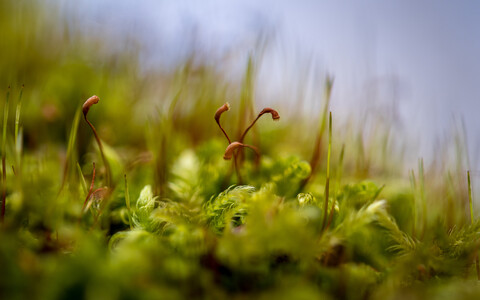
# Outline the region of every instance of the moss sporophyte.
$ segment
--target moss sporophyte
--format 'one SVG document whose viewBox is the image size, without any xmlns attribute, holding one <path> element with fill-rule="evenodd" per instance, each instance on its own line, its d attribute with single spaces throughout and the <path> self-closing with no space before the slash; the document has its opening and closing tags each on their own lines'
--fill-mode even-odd
<svg viewBox="0 0 480 300">
<path fill-rule="evenodd" d="M 214 118 L 219 127 L 225 136 L 229 144 L 226 149 L 223 158 L 226 160 L 234 159 L 234 167 L 236 172 L 238 183 L 242 183 L 243 182 L 239 168 L 239 164 L 237 158 L 240 150 L 244 148 L 249 148 L 253 150 L 256 155 L 255 162 L 255 166 L 259 167 L 261 154 L 259 149 L 257 147 L 243 143 L 244 138 L 248 132 L 255 124 L 259 118 L 263 115 L 268 113 L 272 115 L 272 120 L 276 121 L 280 119 L 279 113 L 275 110 L 271 108 L 264 108 L 257 116 L 252 122 L 243 132 L 238 141 L 232 141 L 226 132 L 223 128 L 220 123 L 220 118 L 223 113 L 230 110 L 230 106 L 228 102 L 217 109 Z"/>
<path fill-rule="evenodd" d="M 98 103 L 100 99 L 99 100 L 99 96 L 93 95 L 85 101 L 82 107 L 84 118 L 87 123 L 91 128 L 93 132 L 95 138 L 105 167 L 105 172 L 106 184 L 109 188 L 111 185 L 111 173 L 110 166 L 105 156 L 103 146 L 95 128 L 91 122 L 87 119 L 87 115 L 89 111 L 91 106 Z"/>
</svg>

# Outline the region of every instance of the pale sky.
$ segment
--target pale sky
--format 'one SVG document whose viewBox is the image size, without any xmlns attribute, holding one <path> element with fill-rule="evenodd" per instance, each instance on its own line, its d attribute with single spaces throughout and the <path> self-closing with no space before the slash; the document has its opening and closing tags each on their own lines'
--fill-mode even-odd
<svg viewBox="0 0 480 300">
<path fill-rule="evenodd" d="M 391 1 L 384 0 L 342 1 L 281 1 L 277 0 L 255 1 L 224 1 L 218 0 L 192 1 L 102 1 L 85 0 L 66 5 L 83 15 L 92 28 L 113 28 L 112 32 L 120 35 L 126 30 L 144 36 L 151 55 L 144 60 L 163 63 L 178 60 L 189 51 L 192 41 L 188 38 L 194 32 L 196 43 L 215 55 L 220 55 L 223 51 L 237 47 L 246 54 L 261 30 L 274 33 L 274 40 L 267 50 L 258 81 L 261 95 L 268 99 L 281 92 L 278 88 L 304 75 L 313 62 L 319 75 L 323 76 L 327 71 L 335 76 L 335 86 L 332 107 L 340 116 L 358 108 L 368 106 L 375 108 L 391 105 L 396 106 L 402 125 L 415 137 L 423 141 L 419 155 L 426 156 L 433 148 L 434 137 L 440 137 L 448 131 L 454 118 L 464 118 L 467 127 L 471 159 L 477 158 L 480 141 L 480 33 L 480 1 L 417 1 L 413 0 Z M 480 169 L 480 160 L 475 166 Z"/>
</svg>

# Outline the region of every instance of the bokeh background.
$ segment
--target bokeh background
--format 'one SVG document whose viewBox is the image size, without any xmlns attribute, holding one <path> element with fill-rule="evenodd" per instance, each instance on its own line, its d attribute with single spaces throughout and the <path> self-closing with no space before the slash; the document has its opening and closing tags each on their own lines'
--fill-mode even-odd
<svg viewBox="0 0 480 300">
<path fill-rule="evenodd" d="M 110 106 L 103 118 L 123 113 L 130 124 L 125 134 L 111 139 L 118 146 L 142 127 L 134 125 L 155 107 L 161 107 L 177 71 L 189 61 L 208 68 L 223 80 L 221 84 L 213 80 L 212 85 L 224 90 L 226 101 L 238 94 L 235 89 L 242 81 L 249 57 L 253 57 L 255 68 L 255 101 L 260 105 L 282 105 L 286 114 L 300 114 L 305 119 L 315 119 L 320 109 L 325 77 L 328 73 L 335 78 L 331 107 L 338 128 L 349 124 L 364 127 L 367 134 L 372 127 L 390 126 L 392 138 L 402 142 L 405 170 L 416 167 L 418 157 L 423 157 L 428 164 L 436 159 L 439 148 L 447 149 L 459 135 L 469 154 L 463 163 L 465 168 L 479 171 L 480 122 L 477 116 L 480 103 L 480 60 L 477 55 L 480 51 L 480 4 L 470 1 L 381 1 L 360 1 L 340 3 L 336 1 L 141 1 L 2 1 L 2 37 L 0 41 L 2 52 L 0 77 L 4 91 L 9 84 L 14 91 L 22 84 L 26 85 L 26 128 L 48 131 L 50 140 L 65 136 L 64 124 L 72 115 L 77 104 L 92 94 L 100 94 Z M 112 109 L 129 104 L 135 115 L 126 117 L 130 110 Z M 31 134 L 25 140 L 33 145 L 39 141 Z M 45 120 L 49 126 L 38 125 Z M 107 125 L 103 130 L 112 131 Z"/>
<path fill-rule="evenodd" d="M 480 5 L 470 1 L 349 1 L 186 1 L 0 0 L 0 105 L 3 109 L 2 170 L 2 207 L 0 215 L 0 298 L 70 299 L 75 298 L 193 298 L 200 295 L 209 298 L 322 298 L 324 294 L 333 298 L 434 298 L 457 295 L 449 298 L 480 299 L 477 282 L 480 278 L 479 246 L 480 145 L 479 96 Z M 223 159 L 228 143 L 214 120 L 214 114 L 227 100 L 232 106 L 220 122 L 233 140 L 256 146 L 260 152 L 238 150 L 234 162 Z M 258 120 L 243 140 L 242 132 L 265 106 L 276 109 L 282 118 L 276 123 L 267 114 Z M 90 126 L 82 119 L 82 104 L 94 94 L 101 100 L 87 112 Z M 474 203 L 466 172 L 471 169 Z M 329 109 L 333 116 L 333 130 L 328 124 Z"/>
</svg>

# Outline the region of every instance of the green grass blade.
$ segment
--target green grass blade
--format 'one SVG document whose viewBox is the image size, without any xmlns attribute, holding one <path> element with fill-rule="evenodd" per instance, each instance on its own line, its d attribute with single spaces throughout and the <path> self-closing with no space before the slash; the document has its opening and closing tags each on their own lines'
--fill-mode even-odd
<svg viewBox="0 0 480 300">
<path fill-rule="evenodd" d="M 410 173 L 410 182 L 413 193 L 412 202 L 412 236 L 414 239 L 416 235 L 417 219 L 417 212 L 416 193 L 416 181 L 415 176 L 413 168 Z"/>
<path fill-rule="evenodd" d="M 473 202 L 472 191 L 471 184 L 470 171 L 467 171 L 467 175 L 468 191 L 468 195 L 469 201 L 470 213 L 471 223 L 473 226 L 474 221 L 473 206 Z"/>
<path fill-rule="evenodd" d="M 22 99 L 24 86 L 22 85 L 17 103 L 16 109 L 15 122 L 15 134 L 14 136 L 15 146 L 17 146 L 17 141 L 19 132 L 20 120 L 21 111 L 22 105 Z M 19 152 L 17 148 L 17 153 Z"/>
<path fill-rule="evenodd" d="M 327 165 L 326 176 L 325 195 L 324 216 L 322 229 L 326 229 L 327 220 L 328 214 L 328 209 L 329 191 L 330 171 L 331 148 L 332 132 L 332 114 L 330 111 L 329 118 L 329 139 L 327 157 Z M 332 209 L 333 210 L 334 208 L 334 203 Z"/>
<path fill-rule="evenodd" d="M 6 100 L 4 108 L 3 132 L 2 141 L 2 203 L 0 215 L 0 222 L 3 223 L 4 221 L 6 205 L 6 165 L 6 138 L 8 119 L 9 105 L 10 87 L 8 87 L 8 90 L 6 96 Z"/>
<path fill-rule="evenodd" d="M 89 191 L 88 190 L 87 184 L 84 177 L 80 166 L 78 162 L 77 161 L 76 167 L 77 165 L 77 169 L 81 184 L 83 190 L 85 194 Z"/>
<path fill-rule="evenodd" d="M 423 225 L 421 237 L 423 238 L 424 235 L 426 230 L 427 224 L 427 207 L 425 193 L 425 187 L 424 168 L 424 164 L 423 159 L 422 157 L 419 161 L 419 171 L 420 191 L 420 197 L 422 204 L 422 219 Z"/>
<path fill-rule="evenodd" d="M 132 222 L 131 210 L 130 203 L 130 199 L 128 186 L 127 177 L 125 173 L 124 177 L 125 181 L 125 200 L 128 213 L 128 217 L 130 229 L 133 229 Z"/>
<path fill-rule="evenodd" d="M 471 184 L 470 171 L 467 171 L 468 194 L 469 200 L 470 214 L 471 222 L 472 226 L 474 223 L 473 204 L 472 188 Z M 480 260 L 478 254 L 478 252 L 475 256 L 475 264 L 477 276 L 477 279 L 480 280 Z"/>
<path fill-rule="evenodd" d="M 9 110 L 9 105 L 10 87 L 7 93 L 6 100 L 4 108 L 3 128 L 2 135 L 2 157 L 4 157 L 6 153 L 6 139 L 7 129 Z"/>
</svg>

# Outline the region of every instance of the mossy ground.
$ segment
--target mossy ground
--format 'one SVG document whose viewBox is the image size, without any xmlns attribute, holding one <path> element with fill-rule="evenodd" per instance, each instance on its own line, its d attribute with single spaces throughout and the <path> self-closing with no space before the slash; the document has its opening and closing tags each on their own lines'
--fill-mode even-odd
<svg viewBox="0 0 480 300">
<path fill-rule="evenodd" d="M 326 98 L 321 99 L 321 108 L 314 118 L 284 107 L 284 102 L 268 104 L 279 112 L 281 119 L 274 123 L 268 115 L 261 117 L 242 142 L 258 147 L 262 157 L 257 165 L 254 151 L 236 152 L 239 177 L 234 162 L 222 159 L 228 143 L 214 120 L 215 111 L 228 99 L 232 108 L 222 114 L 220 122 L 233 141 L 238 141 L 243 131 L 263 108 L 255 100 L 255 61 L 254 55 L 246 63 L 245 76 L 237 82 L 228 81 L 220 69 L 194 55 L 172 71 L 142 74 L 133 51 L 107 51 L 101 37 L 86 37 L 70 28 L 73 39 L 66 37 L 67 23 L 52 25 L 44 13 L 21 3 L 1 2 L 0 23 L 5 30 L 0 45 L 4 54 L 0 58 L 0 83 L 10 82 L 9 101 L 5 106 L 4 163 L 5 217 L 0 229 L 0 299 L 169 299 L 200 298 L 213 299 L 238 298 L 318 299 L 475 298 L 480 296 L 475 262 L 480 245 L 480 222 L 471 219 L 466 171 L 461 139 L 457 139 L 455 164 L 447 157 L 409 171 L 401 154 L 402 141 L 389 124 L 357 126 L 337 125 L 334 111 L 332 127 L 328 123 L 329 90 L 336 87 L 330 79 L 325 83 Z M 94 93 L 100 96 L 100 102 L 91 107 L 88 117 L 102 139 L 104 155 L 110 166 L 106 168 L 91 129 L 82 118 L 81 106 Z M 24 18 L 30 18 L 31 23 L 18 24 Z"/>
</svg>

